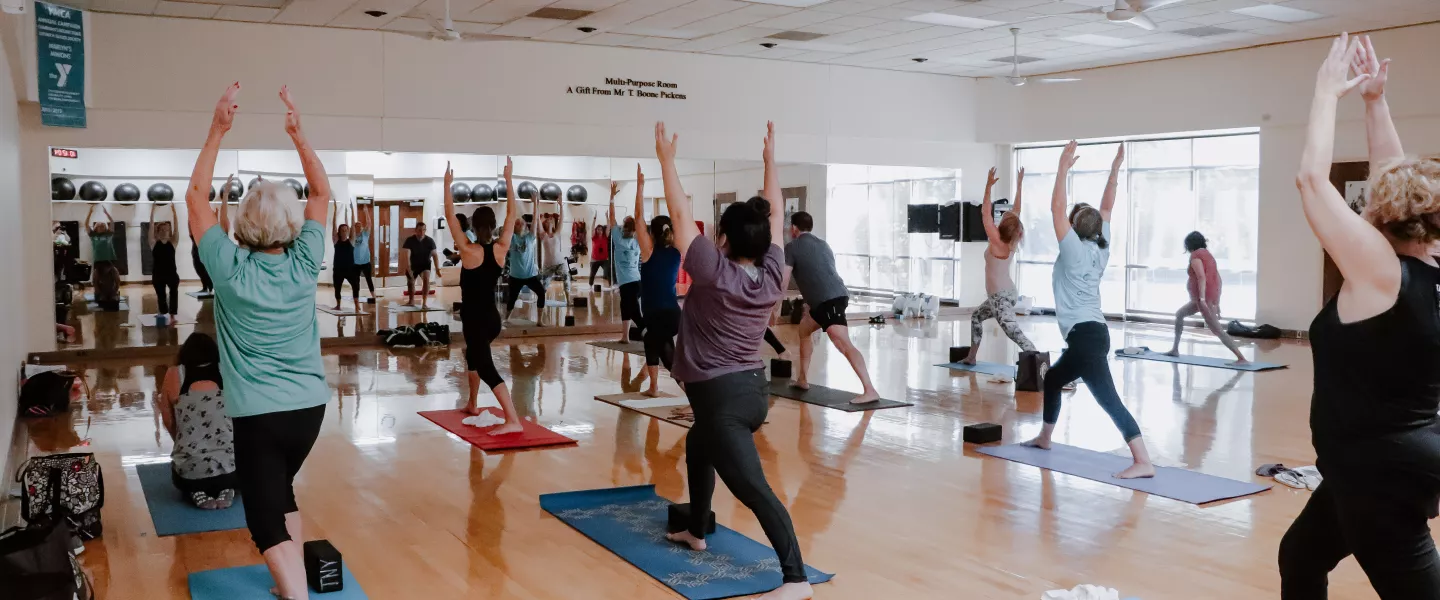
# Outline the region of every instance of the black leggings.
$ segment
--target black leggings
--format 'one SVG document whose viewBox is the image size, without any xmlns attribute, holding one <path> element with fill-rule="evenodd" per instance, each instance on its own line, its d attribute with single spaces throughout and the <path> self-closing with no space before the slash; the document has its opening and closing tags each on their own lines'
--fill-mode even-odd
<svg viewBox="0 0 1440 600">
<path fill-rule="evenodd" d="M 1440 434 L 1432 427 L 1361 443 L 1337 453 L 1337 462 L 1324 457 L 1317 461 L 1324 479 L 1280 542 L 1279 568 L 1282 579 L 1281 600 L 1324 600 L 1327 596 L 1328 573 L 1344 558 L 1353 554 L 1381 600 L 1440 599 L 1440 560 L 1427 522 L 1437 514 L 1436 476 L 1440 473 Z"/>
<path fill-rule="evenodd" d="M 157 274 L 152 275 L 152 284 L 157 298 L 158 308 L 157 314 L 175 314 L 178 310 L 178 289 L 179 279 L 178 274 Z"/>
<path fill-rule="evenodd" d="M 519 297 L 522 288 L 528 287 L 537 295 L 537 308 L 543 312 L 545 305 L 546 289 L 540 278 L 536 276 L 531 278 L 519 279 L 512 277 L 507 277 L 506 303 L 508 312 L 513 311 Z"/>
<path fill-rule="evenodd" d="M 613 277 L 611 273 L 609 260 L 590 260 L 590 271 L 589 284 L 593 287 L 597 271 L 603 270 L 605 273 L 604 277 L 607 281 L 612 281 Z"/>
<path fill-rule="evenodd" d="M 310 408 L 233 418 L 233 431 L 239 489 L 243 498 L 247 525 L 257 549 L 262 553 L 272 547 L 291 540 L 285 521 L 286 514 L 298 512 L 292 482 L 316 442 L 326 410 L 324 404 Z"/>
<path fill-rule="evenodd" d="M 372 263 L 356 264 L 354 268 L 355 277 L 353 281 L 358 282 L 359 278 L 363 276 L 370 294 L 374 297 L 374 286 L 372 277 L 373 273 L 373 268 Z"/>
<path fill-rule="evenodd" d="M 1122 434 L 1126 443 L 1141 436 L 1140 428 L 1120 398 L 1109 369 L 1110 342 L 1108 328 L 1104 323 L 1089 321 L 1074 325 L 1066 339 L 1068 346 L 1056 363 L 1049 368 L 1044 380 L 1043 421 L 1047 424 L 1057 424 L 1061 408 L 1062 387 L 1078 379 L 1082 379 L 1101 407 L 1105 410 Z"/>
<path fill-rule="evenodd" d="M 766 343 L 770 345 L 775 352 L 782 355 L 786 352 L 786 348 L 779 340 L 773 331 L 773 330 L 767 327 L 764 339 Z"/>
<path fill-rule="evenodd" d="M 234 472 L 201 479 L 185 479 L 172 470 L 172 484 L 180 491 L 186 495 L 188 501 L 190 495 L 198 491 L 212 498 L 220 496 L 222 492 L 235 490 L 238 486 L 238 478 Z"/>
<path fill-rule="evenodd" d="M 501 325 L 499 317 L 494 311 L 493 298 L 489 301 L 491 314 L 462 313 L 462 331 L 466 345 L 465 356 L 468 370 L 476 372 L 488 389 L 492 390 L 505 382 L 495 366 L 490 345 L 501 333 Z"/>
<path fill-rule="evenodd" d="M 202 292 L 209 292 L 213 291 L 213 282 L 199 256 L 198 251 L 194 248 L 198 248 L 198 244 L 192 248 L 192 258 L 193 266 L 202 284 Z"/>
<path fill-rule="evenodd" d="M 675 308 L 653 310 L 647 318 L 648 327 L 644 333 L 644 345 L 646 366 L 658 366 L 663 364 L 667 370 L 671 370 L 675 348 L 675 337 L 678 333 L 681 315 L 680 309 Z"/>
<path fill-rule="evenodd" d="M 704 538 L 717 473 L 733 495 L 755 514 L 779 560 L 785 584 L 808 581 L 791 519 L 784 505 L 777 498 L 766 480 L 753 435 L 764 422 L 768 412 L 768 383 L 762 368 L 723 375 L 709 380 L 687 383 L 685 390 L 694 412 L 694 423 L 686 439 L 686 454 L 691 510 L 692 520 L 689 530 L 696 538 Z"/>
<path fill-rule="evenodd" d="M 349 281 L 352 291 L 353 298 L 358 302 L 359 294 L 359 272 L 357 267 L 353 265 L 349 266 L 343 266 L 337 265 L 332 270 L 332 281 L 334 289 L 334 293 L 337 304 L 341 302 L 342 298 L 342 284 Z"/>
</svg>

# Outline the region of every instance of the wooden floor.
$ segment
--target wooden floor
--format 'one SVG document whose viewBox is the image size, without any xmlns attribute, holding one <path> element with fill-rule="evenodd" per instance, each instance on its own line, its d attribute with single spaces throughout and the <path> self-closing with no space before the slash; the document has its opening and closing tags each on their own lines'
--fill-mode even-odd
<svg viewBox="0 0 1440 600">
<path fill-rule="evenodd" d="M 968 319 L 851 329 L 883 395 L 916 403 L 910 408 L 852 414 L 775 398 L 768 423 L 756 437 L 770 482 L 790 509 L 807 563 L 838 576 L 815 590 L 823 599 L 1034 599 L 1047 590 L 1095 582 L 1145 600 L 1277 598 L 1276 545 L 1309 494 L 1282 487 L 1250 498 L 1202 508 L 980 455 L 960 440 L 964 424 L 987 421 L 1003 423 L 1007 441 L 1030 436 L 1040 427 L 1041 398 L 984 375 L 957 376 L 940 367 L 951 344 L 968 338 Z M 666 599 L 678 596 L 537 507 L 540 493 L 654 483 L 662 496 L 684 498 L 683 429 L 591 399 L 626 387 L 637 361 L 569 338 L 497 346 L 494 351 L 522 412 L 579 441 L 577 447 L 485 455 L 415 414 L 420 410 L 456 407 L 465 383 L 460 348 L 428 353 L 328 350 L 324 360 L 334 392 L 322 434 L 296 486 L 308 538 L 327 538 L 336 545 L 371 599 Z M 156 538 L 134 470 L 136 464 L 167 460 L 170 444 L 150 403 L 161 370 L 152 364 L 105 363 L 87 371 L 98 396 L 66 417 L 29 424 L 39 451 L 63 451 L 79 445 L 98 454 L 108 477 L 104 538 L 90 543 L 82 559 L 107 600 L 187 598 L 186 573 L 259 562 L 245 531 Z M 1112 370 L 1158 461 L 1246 481 L 1259 463 L 1313 464 L 1307 421 L 1312 372 L 1308 347 L 1303 342 L 1266 342 L 1246 347 L 1246 354 L 1292 368 L 1258 374 L 1130 360 L 1112 361 Z M 1068 399 L 1057 433 L 1058 442 L 1104 451 L 1122 447 L 1120 435 L 1083 387 Z M 824 344 L 816 358 L 811 381 L 854 390 L 859 384 L 840 355 Z M 1358 567 L 1348 559 L 1332 577 L 1332 598 L 1375 599 Z M 720 486 L 715 509 L 723 523 L 763 541 L 757 521 Z M 1164 347 L 1165 328 L 1112 324 L 1114 344 Z M 1054 320 L 1035 318 L 1021 322 L 1041 350 L 1062 347 Z M 991 325 L 984 360 L 1013 361 L 1014 347 Z M 1223 357 L 1225 351 L 1206 337 L 1189 335 L 1185 351 Z M 779 332 L 794 351 L 793 326 Z"/>
</svg>

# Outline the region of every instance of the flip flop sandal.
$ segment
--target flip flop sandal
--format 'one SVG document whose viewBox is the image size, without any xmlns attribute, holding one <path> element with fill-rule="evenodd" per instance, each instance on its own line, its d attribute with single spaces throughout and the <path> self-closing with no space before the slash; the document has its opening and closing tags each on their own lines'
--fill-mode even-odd
<svg viewBox="0 0 1440 600">
<path fill-rule="evenodd" d="M 1266 477 L 1272 477 L 1280 472 L 1288 470 L 1288 469 L 1285 465 L 1278 463 L 1268 463 L 1260 466 L 1255 472 L 1257 476 Z"/>
</svg>

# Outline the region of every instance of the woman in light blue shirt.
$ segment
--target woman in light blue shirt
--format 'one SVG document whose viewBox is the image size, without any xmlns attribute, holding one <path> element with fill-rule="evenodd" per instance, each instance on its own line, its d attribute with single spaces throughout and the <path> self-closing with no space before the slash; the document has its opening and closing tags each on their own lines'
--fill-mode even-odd
<svg viewBox="0 0 1440 600">
<path fill-rule="evenodd" d="M 619 191 L 619 182 L 612 182 L 612 192 L 608 223 L 611 234 L 610 252 L 614 261 L 615 283 L 619 286 L 620 308 L 622 323 L 620 343 L 626 343 L 627 337 L 632 321 L 636 329 L 643 331 L 645 327 L 640 300 L 641 293 L 640 274 L 641 252 L 636 235 L 636 224 L 634 216 L 623 219 L 621 227 L 616 227 L 615 197 Z"/>
<path fill-rule="evenodd" d="M 366 206 L 363 210 L 357 205 L 356 222 L 353 227 L 354 231 L 354 272 L 359 276 L 364 277 L 372 299 L 376 296 L 373 283 L 373 268 L 371 257 L 370 242 L 371 238 L 370 215 L 371 206 Z"/>
<path fill-rule="evenodd" d="M 1121 479 L 1153 477 L 1155 472 L 1138 425 L 1120 398 L 1109 369 L 1110 338 L 1102 309 L 1100 286 L 1109 257 L 1110 219 L 1118 184 L 1118 173 L 1124 159 L 1124 144 L 1120 144 L 1099 209 L 1084 203 L 1077 204 L 1066 219 L 1067 176 L 1076 159 L 1077 143 L 1072 141 L 1066 147 L 1061 157 L 1052 199 L 1053 222 L 1059 245 L 1059 253 L 1053 269 L 1053 287 L 1057 320 L 1068 347 L 1046 374 L 1044 381 L 1043 427 L 1039 436 L 1028 443 L 1049 450 L 1061 407 L 1062 387 L 1080 378 L 1121 432 L 1133 455 L 1133 464 L 1114 476 Z"/>
</svg>

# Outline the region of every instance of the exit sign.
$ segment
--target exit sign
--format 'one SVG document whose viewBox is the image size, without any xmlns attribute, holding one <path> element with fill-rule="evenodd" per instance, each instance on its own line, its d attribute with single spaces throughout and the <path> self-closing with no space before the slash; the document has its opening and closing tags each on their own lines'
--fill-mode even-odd
<svg viewBox="0 0 1440 600">
<path fill-rule="evenodd" d="M 78 159 L 78 151 L 73 149 L 55 148 L 52 147 L 51 151 L 53 157 L 73 159 Z"/>
</svg>

